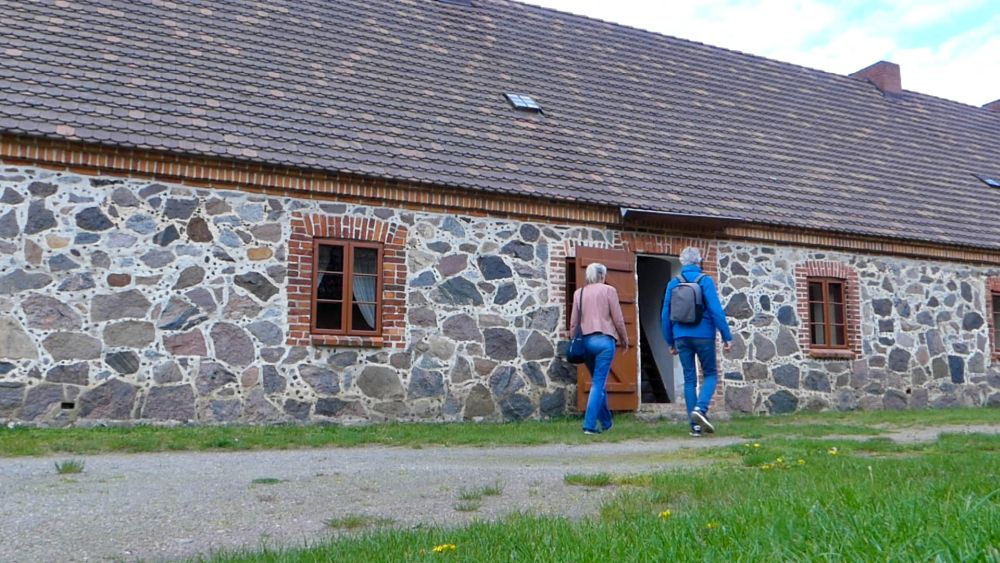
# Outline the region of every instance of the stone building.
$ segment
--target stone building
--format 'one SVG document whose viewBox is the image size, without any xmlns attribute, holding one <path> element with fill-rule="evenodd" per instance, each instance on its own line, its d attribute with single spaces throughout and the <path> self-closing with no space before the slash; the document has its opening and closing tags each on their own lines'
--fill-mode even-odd
<svg viewBox="0 0 1000 563">
<path fill-rule="evenodd" d="M 229 422 L 523 419 L 571 413 L 589 381 L 558 357 L 565 340 L 566 302 L 588 262 L 603 261 L 620 292 L 637 348 L 617 358 L 609 391 L 618 410 L 677 400 L 680 378 L 656 325 L 662 294 L 684 245 L 701 246 L 719 285 L 737 342 L 719 362 L 724 375 L 717 406 L 743 412 L 1000 404 L 1000 103 L 971 107 L 902 89 L 898 66 L 883 61 L 850 76 L 841 76 L 504 0 L 320 0 L 268 3 L 105 2 L 12 3 L 5 5 L 0 90 L 0 420 L 52 424 L 110 420 Z"/>
</svg>

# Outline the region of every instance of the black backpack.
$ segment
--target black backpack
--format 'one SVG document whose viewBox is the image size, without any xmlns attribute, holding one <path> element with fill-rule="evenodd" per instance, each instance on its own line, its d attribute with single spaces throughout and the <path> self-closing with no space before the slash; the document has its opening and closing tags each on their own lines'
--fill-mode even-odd
<svg viewBox="0 0 1000 563">
<path fill-rule="evenodd" d="M 701 274 L 693 282 L 688 282 L 679 274 L 676 279 L 680 283 L 673 289 L 670 299 L 670 320 L 682 324 L 694 325 L 700 323 L 704 314 L 704 303 L 700 282 L 707 275 Z"/>
</svg>

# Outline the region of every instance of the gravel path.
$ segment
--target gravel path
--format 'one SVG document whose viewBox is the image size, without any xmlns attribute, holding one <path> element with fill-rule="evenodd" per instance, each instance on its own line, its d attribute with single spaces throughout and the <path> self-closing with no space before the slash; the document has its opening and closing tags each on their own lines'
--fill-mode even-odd
<svg viewBox="0 0 1000 563">
<path fill-rule="evenodd" d="M 56 475 L 53 463 L 71 456 L 0 459 L 0 561 L 47 561 L 168 560 L 243 546 L 254 548 L 265 542 L 269 545 L 300 545 L 333 536 L 324 523 L 331 518 L 360 514 L 393 519 L 398 526 L 459 524 L 476 519 L 490 519 L 514 511 L 579 516 L 593 514 L 614 488 L 592 489 L 565 485 L 562 478 L 569 473 L 629 473 L 699 464 L 697 457 L 680 462 L 665 455 L 680 449 L 715 447 L 742 442 L 739 438 L 714 437 L 697 440 L 666 439 L 655 441 L 494 448 L 430 447 L 419 449 L 374 447 L 227 453 L 175 453 L 72 456 L 85 461 L 85 472 L 75 475 Z M 910 428 L 889 435 L 907 442 L 932 439 L 940 432 L 970 431 L 1000 433 L 999 426 Z M 455 509 L 462 490 L 502 484 L 502 495 L 483 498 L 480 510 L 466 513 Z M 278 484 L 252 484 L 263 477 L 281 479 Z"/>
</svg>

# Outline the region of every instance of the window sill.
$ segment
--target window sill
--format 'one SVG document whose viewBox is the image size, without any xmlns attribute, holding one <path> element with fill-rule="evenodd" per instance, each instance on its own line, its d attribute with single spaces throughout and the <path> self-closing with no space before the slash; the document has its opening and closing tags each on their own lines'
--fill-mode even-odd
<svg viewBox="0 0 1000 563">
<path fill-rule="evenodd" d="M 810 349 L 807 353 L 808 356 L 821 359 L 854 359 L 857 355 L 853 350 L 845 349 Z"/>
<path fill-rule="evenodd" d="M 310 342 L 313 346 L 334 347 L 383 348 L 385 339 L 381 336 L 354 336 L 332 335 L 312 334 L 310 337 Z"/>
</svg>

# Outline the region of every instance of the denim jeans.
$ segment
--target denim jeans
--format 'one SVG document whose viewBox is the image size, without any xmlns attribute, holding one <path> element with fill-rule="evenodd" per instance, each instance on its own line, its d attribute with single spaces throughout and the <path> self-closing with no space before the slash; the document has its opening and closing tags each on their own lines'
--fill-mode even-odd
<svg viewBox="0 0 1000 563">
<path fill-rule="evenodd" d="M 583 430 L 597 431 L 596 425 L 599 420 L 603 429 L 609 429 L 612 423 L 612 416 L 608 404 L 605 386 L 615 352 L 616 342 L 614 338 L 602 333 L 596 333 L 585 336 L 586 359 L 585 363 L 592 376 L 592 383 L 583 422 Z"/>
<path fill-rule="evenodd" d="M 689 417 L 696 405 L 701 412 L 707 414 L 709 405 L 716 389 L 718 376 L 716 360 L 716 339 L 698 338 L 678 338 L 675 343 L 683 369 L 684 377 L 684 393 L 687 410 Z M 696 393 L 697 375 L 695 357 L 701 363 L 703 374 L 703 383 L 701 387 L 700 394 Z"/>
</svg>

